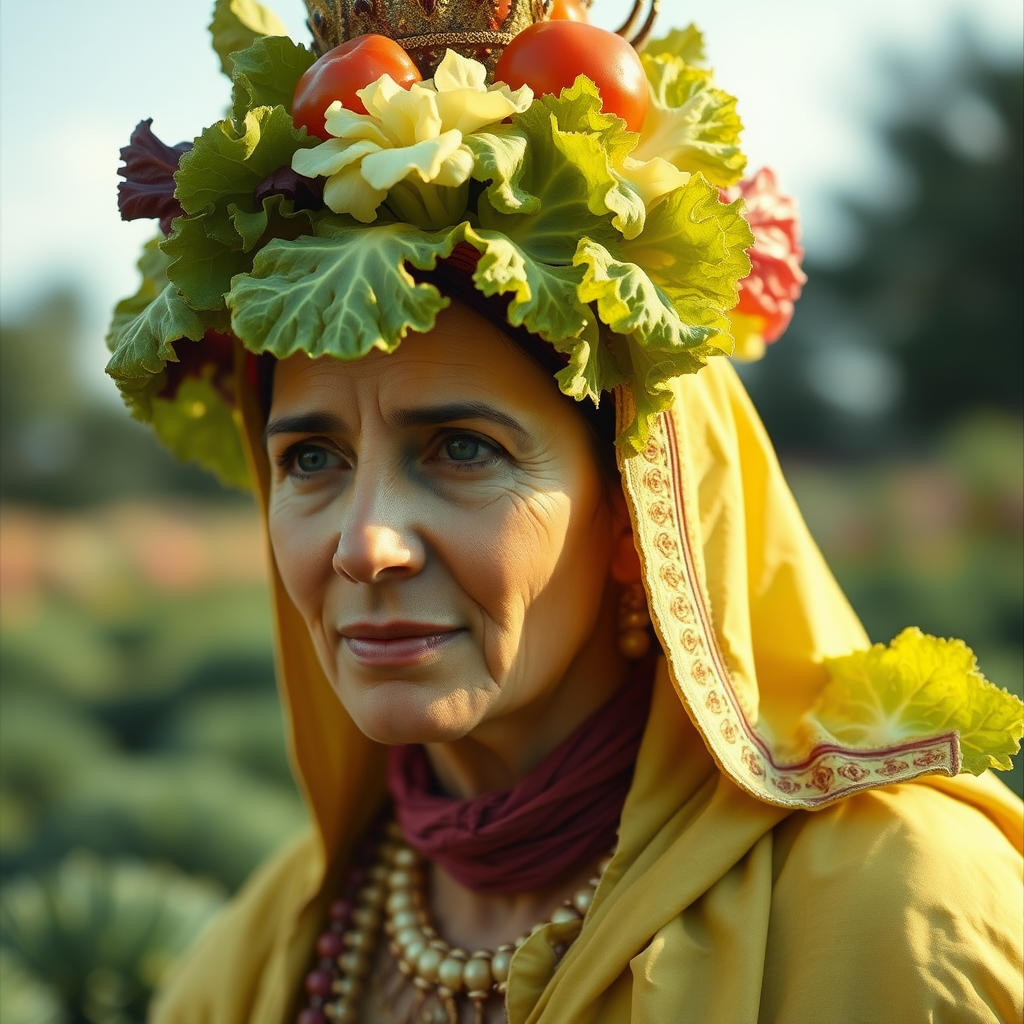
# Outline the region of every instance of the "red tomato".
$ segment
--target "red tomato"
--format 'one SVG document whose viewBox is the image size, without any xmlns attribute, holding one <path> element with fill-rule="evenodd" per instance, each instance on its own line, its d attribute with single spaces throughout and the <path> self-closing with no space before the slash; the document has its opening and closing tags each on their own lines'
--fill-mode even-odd
<svg viewBox="0 0 1024 1024">
<path fill-rule="evenodd" d="M 395 40 L 376 34 L 364 34 L 341 44 L 320 57 L 299 80 L 294 95 L 292 115 L 295 128 L 305 127 L 310 134 L 326 140 L 332 137 L 326 132 L 324 113 L 333 101 L 340 100 L 346 109 L 366 114 L 365 107 L 356 95 L 357 91 L 374 82 L 387 72 L 404 89 L 422 80 L 421 74 L 405 50 Z"/>
<path fill-rule="evenodd" d="M 589 22 L 588 13 L 581 0 L 553 0 L 552 6 L 548 16 L 550 20 L 564 20 L 580 22 Z"/>
<path fill-rule="evenodd" d="M 600 89 L 604 110 L 622 117 L 630 130 L 639 131 L 646 115 L 649 95 L 647 77 L 639 58 L 632 46 L 622 37 L 589 23 L 562 20 L 536 23 L 518 34 L 504 50 L 495 68 L 495 79 L 506 83 L 514 89 L 528 84 L 537 95 L 557 94 L 564 88 L 571 86 L 579 74 L 587 75 Z"/>
</svg>

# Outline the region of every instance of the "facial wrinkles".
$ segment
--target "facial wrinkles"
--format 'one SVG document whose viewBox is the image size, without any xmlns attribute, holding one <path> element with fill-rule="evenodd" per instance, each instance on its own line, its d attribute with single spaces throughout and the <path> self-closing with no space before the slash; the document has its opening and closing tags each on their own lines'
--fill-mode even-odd
<svg viewBox="0 0 1024 1024">
<path fill-rule="evenodd" d="M 595 607 L 605 572 L 600 554 L 608 526 L 595 470 L 584 425 L 557 394 L 538 395 L 537 369 L 516 351 L 512 365 L 493 369 L 486 360 L 473 360 L 464 331 L 438 346 L 430 336 L 410 338 L 395 355 L 373 354 L 353 364 L 300 360 L 278 366 L 272 418 L 321 411 L 342 416 L 347 428 L 330 439 L 354 467 L 339 475 L 337 484 L 304 492 L 278 470 L 271 497 L 271 533 L 285 585 L 308 624 L 322 662 L 346 702 L 354 699 L 339 628 L 356 621 L 422 620 L 461 626 L 476 638 L 485 674 L 466 673 L 436 695 L 433 714 L 454 720 L 490 693 L 490 716 L 522 702 L 560 665 L 564 669 L 587 630 L 585 604 Z M 473 400 L 514 415 L 530 436 L 480 420 L 467 421 L 466 433 L 495 438 L 512 456 L 481 471 L 443 468 L 423 457 L 423 446 L 448 426 L 397 426 L 402 412 Z M 368 583 L 369 564 L 375 561 L 374 542 L 420 556 L 404 567 L 383 554 L 384 570 Z M 368 562 L 357 574 L 339 575 L 331 564 L 336 551 L 343 566 L 353 551 Z M 480 339 L 481 349 L 509 342 Z M 582 579 L 586 601 L 575 591 Z"/>
</svg>

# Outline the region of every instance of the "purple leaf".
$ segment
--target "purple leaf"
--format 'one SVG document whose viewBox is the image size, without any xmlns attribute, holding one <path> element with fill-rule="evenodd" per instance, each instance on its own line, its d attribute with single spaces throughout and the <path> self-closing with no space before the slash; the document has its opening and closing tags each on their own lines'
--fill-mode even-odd
<svg viewBox="0 0 1024 1024">
<path fill-rule="evenodd" d="M 170 234 L 172 220 L 184 212 L 174 194 L 175 184 L 173 176 L 182 155 L 192 149 L 192 143 L 184 142 L 172 147 L 165 144 L 151 130 L 152 119 L 146 119 L 138 124 L 131 136 L 129 145 L 121 149 L 120 153 L 124 166 L 118 169 L 118 174 L 127 179 L 118 185 L 118 205 L 122 219 L 128 221 L 143 218 L 158 218 L 163 233 Z"/>
<path fill-rule="evenodd" d="M 294 201 L 296 210 L 313 210 L 323 207 L 323 192 L 324 180 L 317 178 L 311 178 L 298 174 L 287 164 L 274 171 L 255 187 L 254 198 L 257 204 L 261 204 L 267 198 L 273 195 L 282 195 L 285 199 Z"/>
</svg>

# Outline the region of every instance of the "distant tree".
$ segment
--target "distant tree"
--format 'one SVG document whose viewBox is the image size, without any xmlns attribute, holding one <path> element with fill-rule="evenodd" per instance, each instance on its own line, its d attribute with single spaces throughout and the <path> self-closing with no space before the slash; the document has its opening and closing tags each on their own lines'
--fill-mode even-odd
<svg viewBox="0 0 1024 1024">
<path fill-rule="evenodd" d="M 966 32 L 958 56 L 941 76 L 899 58 L 888 67 L 895 114 L 879 127 L 883 141 L 903 172 L 893 191 L 906 194 L 903 202 L 873 205 L 861 199 L 844 201 L 859 231 L 861 243 L 850 259 L 838 267 L 807 265 L 809 280 L 788 335 L 745 375 L 775 443 L 784 452 L 818 455 L 874 455 L 883 451 L 915 449 L 963 413 L 988 408 L 1020 415 L 1024 388 L 1022 301 L 1022 108 L 1023 69 L 996 66 L 980 55 Z"/>
<path fill-rule="evenodd" d="M 16 319 L 0 323 L 0 499 L 67 507 L 139 495 L 176 493 L 207 498 L 232 500 L 232 495 L 200 469 L 179 463 L 156 442 L 150 429 L 132 420 L 114 403 L 103 403 L 81 380 L 77 352 L 84 341 L 80 301 L 74 291 L 57 288 Z"/>
</svg>

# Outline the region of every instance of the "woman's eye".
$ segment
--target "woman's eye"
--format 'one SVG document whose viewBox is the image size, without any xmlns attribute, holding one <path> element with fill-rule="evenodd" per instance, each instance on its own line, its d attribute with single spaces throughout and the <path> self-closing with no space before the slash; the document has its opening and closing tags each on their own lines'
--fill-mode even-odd
<svg viewBox="0 0 1024 1024">
<path fill-rule="evenodd" d="M 293 449 L 286 456 L 286 464 L 289 471 L 298 476 L 310 476 L 336 467 L 341 463 L 338 455 L 320 446 L 305 445 Z"/>
<path fill-rule="evenodd" d="M 441 443 L 439 454 L 440 462 L 470 466 L 479 466 L 488 464 L 501 457 L 502 451 L 498 446 L 472 435 L 460 435 L 452 435 Z"/>
<path fill-rule="evenodd" d="M 461 437 L 448 440 L 445 444 L 445 454 L 451 461 L 462 462 L 474 461 L 479 457 L 484 447 L 481 441 L 471 437 Z"/>
</svg>

